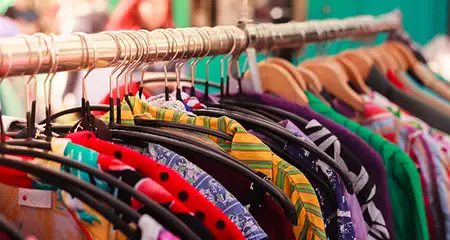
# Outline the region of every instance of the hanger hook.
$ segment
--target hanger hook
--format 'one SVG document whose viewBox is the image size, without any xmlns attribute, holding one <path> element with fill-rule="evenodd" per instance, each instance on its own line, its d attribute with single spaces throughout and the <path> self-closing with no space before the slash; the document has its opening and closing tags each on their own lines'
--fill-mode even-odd
<svg viewBox="0 0 450 240">
<path fill-rule="evenodd" d="M 94 53 L 94 61 L 92 65 L 90 66 L 85 74 L 82 79 L 82 83 L 83 89 L 82 93 L 83 97 L 87 100 L 86 83 L 87 76 L 94 70 L 97 64 L 98 58 L 98 49 L 94 40 L 93 42 L 92 40 L 88 34 L 81 32 L 76 32 L 71 34 L 76 35 L 80 37 L 85 44 L 84 43 L 83 51 L 86 50 L 87 56 L 86 62 L 88 66 L 90 60 L 89 55 L 89 42 L 92 46 Z"/>
<path fill-rule="evenodd" d="M 32 138 L 35 136 L 31 135 L 34 133 L 35 121 L 37 87 L 37 80 L 35 76 L 39 72 L 43 62 L 43 52 L 41 44 L 41 40 L 42 39 L 38 38 L 38 42 L 39 46 L 38 51 L 38 63 L 36 68 L 34 72 L 30 76 L 30 77 L 27 81 L 25 86 L 26 90 L 27 120 L 28 138 Z M 25 41 L 29 50 L 29 65 L 31 65 L 31 51 L 32 53 L 31 46 L 29 40 L 32 37 L 28 35 L 20 35 Z M 33 90 L 32 94 L 34 98 L 31 102 L 31 110 L 30 107 L 30 92 L 29 85 L 32 79 L 34 82 Z"/>
<path fill-rule="evenodd" d="M 205 84 L 205 88 L 204 101 L 208 101 L 209 97 L 209 63 L 219 55 L 217 54 L 209 58 L 206 62 L 206 73 Z M 223 45 L 224 45 L 223 42 L 222 37 L 217 32 L 218 29 L 216 28 L 211 28 L 212 32 L 218 37 L 220 44 L 220 48 L 219 53 L 222 53 Z M 205 56 L 210 53 L 211 47 L 211 43 L 207 53 Z M 195 88 L 193 92 L 195 93 Z"/>
<path fill-rule="evenodd" d="M 37 92 L 37 82 L 35 77 L 36 75 L 39 71 L 42 65 L 43 61 L 43 52 L 41 46 L 41 41 L 42 40 L 38 39 L 39 46 L 38 51 L 38 62 L 34 72 L 33 71 L 29 78 L 26 82 L 26 87 L 25 85 L 26 91 L 26 98 L 27 112 L 31 112 L 30 105 L 31 101 L 30 96 L 30 90 L 29 85 L 32 79 L 33 81 L 34 79 L 34 89 L 33 93 L 36 94 Z M 23 34 L 17 36 L 20 37 L 24 39 L 27 45 L 29 52 L 29 66 L 31 66 L 32 62 L 32 51 L 31 46 L 29 40 L 32 37 L 29 35 L 25 35 Z M 12 61 L 12 58 L 9 59 Z"/>
<path fill-rule="evenodd" d="M 159 52 L 159 48 L 155 37 L 154 37 L 152 32 L 145 30 L 139 30 L 139 32 L 145 33 L 148 40 L 148 37 L 149 35 L 152 39 L 155 46 L 155 55 L 153 59 L 151 61 L 148 61 L 148 57 L 149 55 L 150 57 L 151 50 L 150 41 L 148 42 L 148 56 L 145 57 L 147 58 L 144 60 L 149 62 L 142 68 L 141 72 L 140 87 L 139 93 L 139 97 L 142 97 L 143 88 L 144 84 L 144 75 L 146 70 L 150 67 L 151 67 L 158 57 Z"/>
<path fill-rule="evenodd" d="M 143 39 L 141 35 L 138 34 L 134 31 L 128 31 L 124 33 L 126 34 L 131 38 L 132 38 L 136 45 L 138 52 L 137 56 L 133 59 L 133 61 L 127 69 L 125 73 L 125 84 L 126 84 L 125 90 L 125 94 L 129 94 L 132 93 L 132 74 L 137 67 L 141 64 L 144 57 L 145 52 L 144 47 L 141 40 Z M 128 81 L 127 80 L 127 76 L 129 76 Z M 130 84 L 128 85 L 127 86 L 127 81 Z"/>
<path fill-rule="evenodd" d="M 179 54 L 178 43 L 175 39 L 175 36 L 169 31 L 167 31 L 161 30 L 165 33 L 169 34 L 172 38 L 173 41 L 168 41 L 168 50 L 166 56 L 170 53 L 168 52 L 173 50 L 174 47 L 176 50 L 176 51 L 172 58 L 164 65 L 165 84 L 165 97 L 166 101 L 169 101 L 169 96 L 168 77 L 168 66 L 174 62 L 178 55 Z M 166 39 L 169 40 L 169 38 Z"/>
<path fill-rule="evenodd" d="M 128 56 L 126 50 L 124 60 L 119 63 L 119 65 L 114 68 L 111 72 L 109 78 L 109 92 L 110 100 L 109 98 L 110 110 L 110 117 L 109 124 L 115 123 L 114 122 L 114 107 L 113 90 L 112 86 L 113 78 L 114 73 L 124 65 L 126 61 Z M 115 32 L 113 32 L 107 31 L 109 32 L 104 32 L 102 33 L 106 34 L 112 38 L 116 45 L 117 53 L 117 54 L 116 58 L 119 59 L 122 54 L 122 48 L 120 42 L 121 41 L 119 37 L 118 36 L 117 37 Z M 119 90 L 118 93 L 119 95 Z"/>
<path fill-rule="evenodd" d="M 201 57 L 197 56 L 197 44 L 196 40 L 192 34 L 190 33 L 195 32 L 199 37 L 200 35 L 192 29 L 187 29 L 185 30 L 189 36 L 188 47 L 189 48 L 192 39 L 194 45 L 194 49 L 192 54 L 188 59 L 186 62 L 187 62 L 192 59 L 194 60 L 190 63 L 191 79 L 191 96 L 195 96 L 195 71 L 195 67 L 198 62 L 199 62 L 200 58 Z M 199 52 L 198 51 L 198 55 L 200 55 L 203 49 L 203 46 L 201 46 L 201 48 Z M 184 34 L 183 29 L 180 30 L 183 32 L 183 36 Z"/>
<path fill-rule="evenodd" d="M 188 60 L 183 60 L 184 56 L 186 55 L 187 49 L 188 48 L 185 42 L 184 38 L 184 34 L 174 29 L 168 29 L 169 32 L 173 32 L 175 36 L 175 32 L 179 37 L 181 33 L 181 38 L 180 36 L 181 41 L 182 53 L 181 57 L 179 57 L 180 60 L 175 64 L 176 80 L 176 99 L 180 101 L 183 101 L 181 97 L 181 91 L 180 86 L 181 86 L 180 82 L 181 68 L 187 61 Z"/>
<path fill-rule="evenodd" d="M 221 89 L 221 99 L 224 95 L 224 90 L 225 72 L 225 67 L 224 63 L 225 59 L 232 55 L 236 48 L 236 42 L 229 30 L 225 27 L 216 27 L 219 29 L 223 30 L 227 36 L 228 40 L 232 39 L 233 43 L 231 50 L 220 60 L 221 68 L 221 81 L 220 85 Z M 227 70 L 227 85 L 228 83 L 228 73 L 229 69 L 228 68 Z M 229 62 L 229 60 L 228 59 L 227 66 L 229 68 L 228 64 Z"/>
<path fill-rule="evenodd" d="M 50 58 L 50 65 L 49 70 L 44 80 L 44 97 L 45 107 L 47 108 L 49 103 L 48 92 L 47 86 L 49 78 L 50 77 L 54 67 L 54 61 L 55 61 L 53 53 L 50 46 L 48 42 L 47 35 L 46 35 L 42 33 L 36 33 L 31 36 L 35 37 L 44 42 L 46 48 L 46 52 L 49 52 Z"/>
<path fill-rule="evenodd" d="M 125 31 L 120 31 L 122 32 L 118 32 L 118 35 L 123 37 L 123 38 L 125 42 L 128 47 L 129 58 L 125 66 L 121 69 L 119 73 L 116 77 L 117 84 L 119 84 L 119 77 L 123 74 L 125 73 L 124 82 L 125 89 L 124 93 L 126 96 L 128 89 L 128 82 L 127 73 L 131 66 L 133 66 L 135 60 L 138 56 L 139 52 L 139 47 L 137 41 L 129 32 Z M 135 45 L 137 50 L 137 54 L 133 54 L 132 45 L 130 41 L 130 38 L 134 43 Z"/>
<path fill-rule="evenodd" d="M 232 57 L 227 59 L 227 69 L 226 88 L 226 94 L 228 97 L 229 93 L 229 89 L 231 76 L 231 60 L 235 58 Z M 233 34 L 232 34 L 231 30 L 230 30 L 225 27 L 224 26 L 224 30 L 230 34 L 228 36 L 232 39 L 233 43 L 233 46 L 231 50 L 227 55 L 227 56 L 231 56 L 234 52 L 236 49 L 237 44 Z M 239 70 L 239 65 L 238 67 L 238 72 Z"/>
</svg>

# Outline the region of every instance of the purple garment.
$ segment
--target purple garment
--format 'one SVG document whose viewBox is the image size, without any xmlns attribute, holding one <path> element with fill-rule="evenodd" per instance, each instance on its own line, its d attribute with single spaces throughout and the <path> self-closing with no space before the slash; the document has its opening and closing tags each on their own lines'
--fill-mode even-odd
<svg viewBox="0 0 450 240">
<path fill-rule="evenodd" d="M 240 95 L 250 101 L 261 103 L 288 111 L 308 120 L 316 119 L 333 134 L 337 136 L 342 144 L 359 160 L 360 164 L 349 161 L 344 163 L 348 169 L 345 172 L 354 185 L 354 189 L 360 205 L 363 210 L 363 215 L 368 232 L 372 232 L 374 236 L 381 231 L 388 231 L 389 235 L 389 239 L 394 239 L 392 212 L 387 185 L 387 180 L 386 170 L 382 161 L 378 153 L 360 138 L 344 127 L 325 117 L 315 112 L 307 106 L 299 105 L 269 94 L 244 93 L 246 94 Z M 197 96 L 203 100 L 203 93 L 197 90 Z M 343 152 L 344 159 L 348 159 Z M 379 229 L 384 226 L 384 230 Z"/>
<path fill-rule="evenodd" d="M 390 236 L 394 236 L 393 230 L 392 211 L 389 199 L 389 194 L 387 184 L 387 177 L 385 168 L 382 160 L 378 154 L 370 146 L 354 134 L 348 130 L 329 119 L 315 112 L 308 107 L 290 102 L 269 94 L 257 94 L 245 93 L 243 96 L 247 99 L 262 103 L 288 111 L 309 120 L 315 119 L 337 136 L 342 144 L 346 147 L 351 150 L 353 155 L 361 162 L 370 177 L 368 180 L 374 183 L 376 187 L 376 194 L 370 194 L 370 199 L 365 198 L 365 200 L 356 192 L 361 190 L 356 187 L 357 182 L 361 181 L 360 177 L 360 172 L 353 172 L 351 164 L 347 164 L 351 172 L 356 174 L 358 181 L 354 183 L 355 189 L 360 205 L 363 206 L 367 201 L 371 200 L 380 211 L 386 224 Z M 377 228 L 376 224 L 371 224 L 371 213 L 366 211 L 363 215 L 370 232 L 370 227 Z"/>
<path fill-rule="evenodd" d="M 367 238 L 367 229 L 365 225 L 363 214 L 357 198 L 355 194 L 352 195 L 348 193 L 344 186 L 345 197 L 348 205 L 349 206 L 354 227 L 355 233 L 356 238 L 359 240 L 366 240 Z"/>
</svg>

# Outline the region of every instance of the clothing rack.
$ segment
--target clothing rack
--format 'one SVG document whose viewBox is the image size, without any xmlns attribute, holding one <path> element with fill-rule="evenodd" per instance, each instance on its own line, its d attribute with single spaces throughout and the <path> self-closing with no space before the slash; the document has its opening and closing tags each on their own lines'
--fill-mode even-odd
<svg viewBox="0 0 450 240">
<path fill-rule="evenodd" d="M 55 71 L 71 71 L 91 68 L 89 67 L 101 68 L 113 66 L 124 60 L 136 60 L 141 56 L 142 62 L 155 61 L 164 61 L 185 59 L 222 54 L 232 54 L 236 56 L 250 47 L 260 50 L 293 47 L 297 47 L 310 43 L 388 32 L 401 28 L 402 19 L 400 11 L 394 11 L 380 16 L 360 16 L 342 19 L 300 22 L 292 22 L 281 24 L 256 24 L 248 23 L 240 28 L 233 26 L 224 26 L 193 28 L 129 31 L 104 32 L 95 34 L 86 34 L 82 33 L 58 36 L 41 34 L 30 36 L 21 35 L 9 38 L 0 38 L 0 48 L 1 62 L 0 76 L 12 76 L 37 73 L 48 73 L 53 67 Z"/>
</svg>

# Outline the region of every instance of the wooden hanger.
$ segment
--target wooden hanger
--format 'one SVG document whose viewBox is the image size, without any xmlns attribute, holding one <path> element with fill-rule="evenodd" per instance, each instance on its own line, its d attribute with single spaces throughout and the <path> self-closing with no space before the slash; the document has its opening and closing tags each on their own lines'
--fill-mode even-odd
<svg viewBox="0 0 450 240">
<path fill-rule="evenodd" d="M 402 43 L 398 41 L 387 41 L 386 44 L 392 46 L 397 49 L 400 54 L 406 62 L 409 68 L 413 68 L 416 64 L 418 61 L 414 55 L 414 53 L 406 46 Z"/>
<path fill-rule="evenodd" d="M 328 61 L 323 63 L 318 63 L 310 62 L 302 63 L 302 66 L 308 69 L 314 73 L 319 79 L 328 92 L 347 104 L 357 111 L 362 112 L 364 111 L 363 102 L 362 98 L 348 85 L 349 79 L 344 69 L 336 62 Z"/>
<path fill-rule="evenodd" d="M 307 87 L 306 82 L 301 74 L 296 68 L 293 64 L 286 60 L 281 58 L 275 57 L 273 57 L 266 60 L 267 63 L 272 63 L 277 65 L 283 68 L 289 72 L 293 77 L 302 90 L 307 90 Z"/>
<path fill-rule="evenodd" d="M 322 84 L 316 75 L 311 71 L 304 67 L 300 65 L 297 66 L 297 71 L 300 73 L 307 84 L 308 87 L 312 89 L 317 93 L 318 93 L 322 92 L 323 88 L 323 86 Z"/>
<path fill-rule="evenodd" d="M 369 88 L 365 83 L 365 81 L 362 75 L 358 70 L 354 63 L 349 59 L 345 58 L 336 58 L 336 61 L 340 63 L 343 68 L 346 72 L 351 82 L 355 83 L 356 87 L 358 87 L 358 91 L 362 93 L 368 94 L 370 93 L 370 89 Z"/>
<path fill-rule="evenodd" d="M 386 63 L 387 70 L 398 71 L 396 70 L 400 69 L 399 63 L 397 61 L 393 56 L 386 52 L 386 49 L 380 46 L 377 46 L 372 48 L 373 50 L 379 52 L 382 60 Z"/>
<path fill-rule="evenodd" d="M 335 57 L 342 62 L 346 62 L 347 67 L 352 65 L 356 68 L 359 73 L 360 77 L 351 80 L 361 92 L 365 93 L 369 93 L 369 88 L 365 82 L 365 78 L 366 79 L 370 71 L 373 66 L 374 62 L 367 54 L 362 51 L 352 50 L 348 50 L 343 52 Z M 347 59 L 350 61 L 341 60 L 343 59 Z"/>
<path fill-rule="evenodd" d="M 299 104 L 306 105 L 308 104 L 308 99 L 306 95 L 303 90 L 289 71 L 282 67 L 276 64 L 272 63 L 267 63 L 264 61 L 258 63 L 258 68 L 260 75 L 261 82 L 263 90 L 273 93 L 285 99 Z M 244 75 L 243 81 L 249 81 L 251 76 L 250 71 L 247 71 Z"/>
<path fill-rule="evenodd" d="M 387 64 L 383 57 L 381 53 L 375 49 L 371 48 L 363 48 L 361 50 L 368 54 L 373 60 L 375 65 L 378 69 L 379 70 L 385 74 L 386 74 L 388 69 Z"/>
<path fill-rule="evenodd" d="M 365 80 L 368 75 L 374 63 L 370 56 L 367 55 L 364 51 L 358 50 L 347 50 L 337 55 L 336 58 L 340 58 L 349 59 L 355 66 L 363 77 Z"/>
<path fill-rule="evenodd" d="M 397 70 L 399 70 L 404 71 L 408 69 L 408 65 L 406 61 L 402 56 L 398 49 L 396 48 L 391 45 L 385 43 L 380 47 L 384 48 L 386 53 L 393 57 L 397 62 L 399 67 Z"/>
</svg>

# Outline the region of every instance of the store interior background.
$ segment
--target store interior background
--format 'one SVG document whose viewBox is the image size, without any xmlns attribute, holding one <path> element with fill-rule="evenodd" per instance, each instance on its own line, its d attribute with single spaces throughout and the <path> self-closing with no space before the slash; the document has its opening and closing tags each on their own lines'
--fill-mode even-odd
<svg viewBox="0 0 450 240">
<path fill-rule="evenodd" d="M 448 33 L 448 14 L 449 8 L 447 0 L 312 0 L 248 0 L 248 15 L 255 23 L 266 22 L 280 23 L 293 20 L 297 21 L 316 20 L 351 17 L 361 15 L 378 15 L 397 9 L 402 12 L 404 28 L 419 45 L 423 47 L 431 68 L 450 79 L 450 45 L 447 37 Z M 117 11 L 119 4 L 124 4 L 135 2 L 140 0 L 0 0 L 0 13 L 4 13 L 13 6 L 32 9 L 39 15 L 38 28 L 31 27 L 27 33 L 31 34 L 36 29 L 45 33 L 68 34 L 75 31 L 74 27 L 77 21 L 88 15 L 97 14 L 110 15 Z M 172 0 L 170 4 L 173 24 L 176 28 L 226 25 L 236 25 L 243 13 L 242 0 Z M 383 41 L 387 36 L 382 34 L 375 39 L 368 39 L 364 41 L 336 41 L 330 44 L 316 45 L 312 44 L 301 50 L 284 50 L 277 53 L 295 63 L 309 57 L 326 54 L 333 54 L 349 48 L 354 48 L 364 45 L 372 45 Z M 54 103 L 56 109 L 61 109 L 78 104 L 81 92 L 80 86 L 71 94 L 62 94 L 67 84 L 68 73 L 57 73 L 57 81 L 53 81 L 54 94 L 61 94 L 52 99 L 62 99 Z M 106 94 L 89 89 L 109 89 L 98 84 L 102 83 L 106 85 L 106 81 L 95 81 L 99 78 L 107 78 L 111 69 L 101 69 L 93 72 L 88 80 L 88 95 L 93 102 Z M 220 82 L 220 60 L 216 59 L 210 63 L 210 81 Z M 205 79 L 205 62 L 209 59 L 205 59 L 197 65 L 196 75 L 197 79 Z M 246 56 L 242 54 L 239 62 L 242 68 Z M 266 53 L 260 53 L 257 60 L 262 60 L 266 57 Z M 38 97 L 44 94 L 40 92 Z"/>
</svg>

